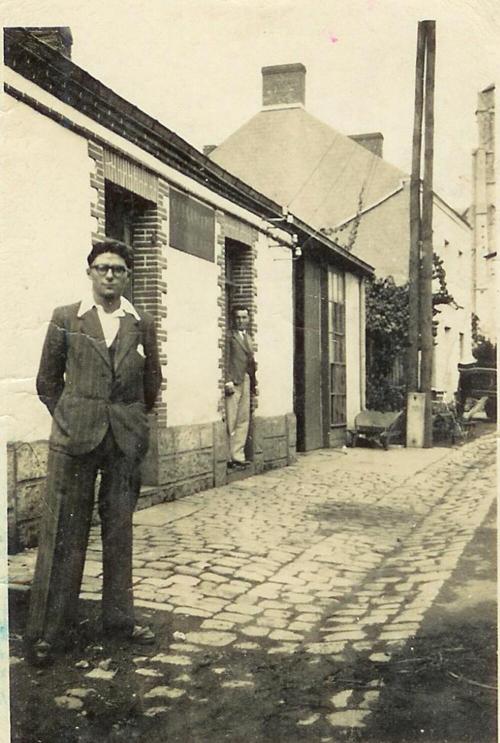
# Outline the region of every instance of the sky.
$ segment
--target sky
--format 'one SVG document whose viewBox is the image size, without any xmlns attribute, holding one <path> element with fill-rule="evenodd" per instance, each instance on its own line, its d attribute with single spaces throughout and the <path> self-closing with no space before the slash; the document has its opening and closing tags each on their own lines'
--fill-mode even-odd
<svg viewBox="0 0 500 743">
<path fill-rule="evenodd" d="M 306 108 L 310 113 L 345 134 L 379 131 L 384 134 L 384 159 L 410 172 L 417 26 L 420 19 L 436 20 L 437 53 L 436 58 L 434 187 L 455 209 L 465 209 L 471 201 L 471 153 L 477 145 L 475 114 L 478 91 L 493 83 L 500 68 L 500 4 L 495 0 L 140 0 L 0 0 L 3 25 L 69 25 L 73 31 L 73 61 L 198 148 L 220 143 L 261 109 L 261 66 L 299 62 L 306 66 Z"/>
</svg>

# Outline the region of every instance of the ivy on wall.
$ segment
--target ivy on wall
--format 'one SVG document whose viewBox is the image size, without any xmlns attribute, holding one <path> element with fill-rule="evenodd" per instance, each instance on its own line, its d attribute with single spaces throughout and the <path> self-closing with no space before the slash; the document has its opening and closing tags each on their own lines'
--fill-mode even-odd
<svg viewBox="0 0 500 743">
<path fill-rule="evenodd" d="M 406 350 L 408 345 L 409 301 L 408 282 L 398 286 L 392 277 L 372 278 L 367 282 L 366 303 L 367 380 L 367 408 L 377 410 L 399 410 L 404 407 L 406 394 L 404 368 Z M 433 314 L 435 318 L 440 313 L 439 306 L 448 305 L 458 309 L 458 305 L 448 290 L 443 260 L 434 253 L 433 260 L 433 280 L 438 283 L 433 294 Z M 437 334 L 438 319 L 433 319 L 433 335 Z"/>
<path fill-rule="evenodd" d="M 480 318 L 473 312 L 471 321 L 472 331 L 472 340 L 473 344 L 472 353 L 479 366 L 494 368 L 497 368 L 497 345 L 492 343 L 493 342 L 480 332 Z"/>
<path fill-rule="evenodd" d="M 446 274 L 442 259 L 434 253 L 433 256 L 433 268 L 432 279 L 438 282 L 438 286 L 437 291 L 433 292 L 432 302 L 433 306 L 433 316 L 435 317 L 441 312 L 438 308 L 439 305 L 449 305 L 456 309 L 460 309 L 460 307 L 449 292 L 446 281 Z M 433 333 L 435 337 L 437 333 L 438 321 L 436 318 L 433 322 Z"/>
<path fill-rule="evenodd" d="M 353 220 L 339 227 L 324 227 L 320 229 L 320 232 L 333 240 L 347 251 L 352 252 L 357 238 L 358 231 L 362 216 L 364 201 L 366 180 L 360 191 L 358 199 L 357 211 Z"/>
<path fill-rule="evenodd" d="M 367 282 L 366 301 L 367 386 L 367 408 L 377 410 L 400 410 L 404 405 L 404 385 L 399 384 L 395 370 L 398 358 L 402 361 L 408 342 L 408 325 L 409 321 L 408 298 L 408 283 L 397 285 L 391 276 L 384 278 L 372 278 Z"/>
</svg>

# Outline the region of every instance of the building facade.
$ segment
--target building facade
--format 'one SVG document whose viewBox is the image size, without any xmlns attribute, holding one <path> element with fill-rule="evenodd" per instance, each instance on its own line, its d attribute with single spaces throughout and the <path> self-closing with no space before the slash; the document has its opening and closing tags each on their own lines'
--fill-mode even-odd
<svg viewBox="0 0 500 743">
<path fill-rule="evenodd" d="M 296 264 L 294 278 L 295 316 L 295 411 L 297 419 L 297 446 L 300 451 L 343 445 L 346 439 L 346 430 L 354 425 L 354 418 L 365 406 L 365 285 L 363 273 L 350 270 L 319 247 L 308 243 Z"/>
<path fill-rule="evenodd" d="M 383 135 L 377 132 L 347 136 L 309 114 L 305 108 L 305 68 L 301 63 L 262 68 L 263 97 L 261 111 L 210 152 L 211 159 L 289 209 L 355 256 L 374 266 L 377 277 L 392 276 L 398 285 L 408 281 L 410 236 L 409 221 L 409 176 L 383 159 Z M 457 363 L 471 360 L 472 265 L 471 246 L 471 229 L 467 221 L 436 194 L 434 200 L 434 251 L 444 262 L 448 290 L 456 301 L 440 313 L 435 351 L 434 390 L 451 400 L 457 387 L 458 376 Z"/>
<path fill-rule="evenodd" d="M 479 332 L 494 344 L 497 340 L 498 318 L 496 312 L 498 306 L 497 263 L 495 224 L 496 199 L 495 150 L 495 86 L 491 85 L 478 94 L 478 107 L 476 113 L 478 129 L 478 147 L 473 154 L 473 192 L 472 207 L 469 215 L 473 228 L 473 257 L 474 265 L 473 310 L 478 319 Z"/>
<path fill-rule="evenodd" d="M 7 174 L 2 191 L 2 260 L 6 281 L 4 332 L 7 354 L 0 384 L 0 407 L 8 425 L 9 525 L 11 549 L 35 542 L 46 464 L 50 417 L 35 395 L 35 379 L 43 340 L 53 307 L 82 299 L 89 291 L 85 259 L 93 242 L 107 236 L 126 241 L 134 250 L 134 272 L 129 297 L 136 306 L 152 314 L 156 323 L 164 381 L 151 420 L 151 443 L 144 465 L 140 507 L 227 483 L 229 478 L 224 389 L 226 349 L 232 304 L 248 306 L 256 349 L 258 394 L 254 401 L 247 451 L 253 473 L 291 463 L 296 453 L 296 419 L 294 408 L 295 331 L 294 326 L 294 273 L 297 242 L 314 241 L 330 260 L 362 277 L 370 272 L 363 262 L 353 260 L 326 238 L 317 238 L 305 222 L 283 219 L 281 207 L 211 161 L 171 131 L 110 90 L 71 61 L 69 36 L 52 29 L 50 42 L 25 29 L 5 29 L 5 84 L 4 168 Z M 352 373 L 362 387 L 362 373 L 356 356 Z M 352 280 L 346 279 L 347 294 Z"/>
</svg>

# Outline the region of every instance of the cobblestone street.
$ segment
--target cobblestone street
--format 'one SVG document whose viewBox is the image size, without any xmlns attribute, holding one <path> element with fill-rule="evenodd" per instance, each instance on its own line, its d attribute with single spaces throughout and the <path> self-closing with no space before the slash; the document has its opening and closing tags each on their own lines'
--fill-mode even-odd
<svg viewBox="0 0 500 743">
<path fill-rule="evenodd" d="M 60 687 L 53 703 L 72 719 L 72 730 L 79 730 L 93 695 L 106 696 L 106 688 L 120 684 L 120 673 L 133 674 L 140 715 L 149 720 L 151 739 L 144 734 L 139 740 L 199 741 L 223 739 L 242 742 L 311 740 L 336 741 L 340 731 L 368 728 L 384 682 L 376 674 L 362 691 L 346 681 L 314 690 L 315 668 L 328 661 L 331 671 L 355 660 L 379 668 L 416 635 L 423 619 L 495 500 L 495 435 L 491 433 L 457 448 L 371 450 L 366 448 L 321 451 L 301 456 L 294 466 L 241 480 L 227 486 L 138 512 L 135 517 L 135 603 L 144 618 L 163 617 L 169 631 L 149 650 L 136 652 L 128 670 L 114 668 L 112 659 L 94 661 L 82 654 L 72 659 L 78 679 L 71 689 Z M 263 690 L 257 685 L 255 669 L 265 664 L 282 678 L 282 687 L 272 703 L 281 704 L 287 720 L 286 732 L 264 718 L 271 713 L 263 701 L 261 720 L 255 706 Z M 219 738 L 201 735 L 208 719 L 229 706 L 243 715 L 252 706 L 253 731 L 239 734 L 236 727 Z M 100 537 L 94 529 L 85 570 L 82 599 L 99 600 L 101 583 Z M 19 588 L 28 584 L 34 561 L 34 550 L 10 558 L 10 584 Z M 296 703 L 287 702 L 285 671 L 299 657 L 305 695 Z M 13 674 L 26 664 L 20 655 L 13 657 Z M 183 723 L 194 726 L 182 737 Z M 88 739 L 66 736 L 60 741 Z M 201 692 L 200 673 L 206 681 Z M 114 735 L 122 723 L 115 721 Z"/>
</svg>

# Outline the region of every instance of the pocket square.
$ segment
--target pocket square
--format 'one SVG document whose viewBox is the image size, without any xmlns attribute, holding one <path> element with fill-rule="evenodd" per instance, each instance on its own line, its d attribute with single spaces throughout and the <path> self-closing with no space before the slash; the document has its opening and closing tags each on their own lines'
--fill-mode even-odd
<svg viewBox="0 0 500 743">
<path fill-rule="evenodd" d="M 145 358 L 145 354 L 143 345 L 142 344 L 138 344 L 136 350 L 138 354 Z"/>
</svg>

